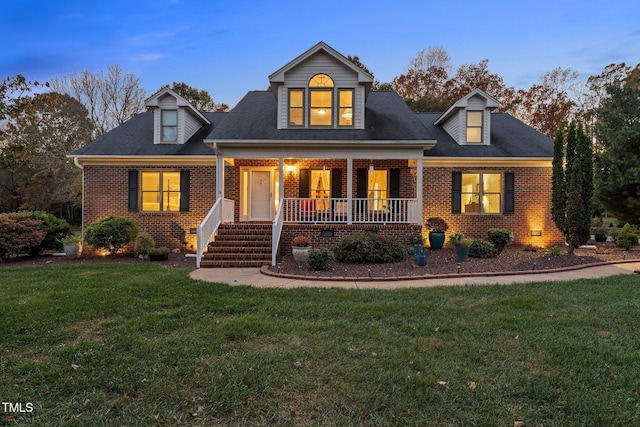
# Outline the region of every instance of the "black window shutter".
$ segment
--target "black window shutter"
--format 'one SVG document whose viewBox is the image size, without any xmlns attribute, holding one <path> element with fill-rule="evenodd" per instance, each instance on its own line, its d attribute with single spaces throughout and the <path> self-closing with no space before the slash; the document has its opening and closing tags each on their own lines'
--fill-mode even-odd
<svg viewBox="0 0 640 427">
<path fill-rule="evenodd" d="M 512 172 L 508 172 L 504 174 L 505 178 L 505 191 L 504 214 L 513 214 L 515 211 L 515 174 Z"/>
<path fill-rule="evenodd" d="M 331 169 L 331 198 L 342 198 L 342 169 Z"/>
<path fill-rule="evenodd" d="M 180 173 L 180 212 L 189 212 L 190 187 L 190 170 L 181 170 Z"/>
<path fill-rule="evenodd" d="M 310 198 L 310 169 L 300 169 L 299 176 L 299 198 Z"/>
<path fill-rule="evenodd" d="M 400 198 L 400 168 L 391 168 L 389 172 L 389 198 Z M 391 205 L 394 212 L 397 212 L 399 208 L 399 201 L 393 201 Z"/>
<path fill-rule="evenodd" d="M 457 213 L 461 213 L 461 204 L 462 182 L 462 172 L 452 172 L 452 200 L 451 198 L 452 213 L 456 214 Z"/>
<path fill-rule="evenodd" d="M 139 173 L 138 170 L 128 170 L 128 211 L 133 212 L 138 211 L 138 199 L 139 201 L 138 192 L 138 187 L 139 183 L 138 176 Z"/>
<path fill-rule="evenodd" d="M 357 178 L 356 191 L 357 189 L 356 198 L 367 198 L 368 176 L 368 169 L 364 168 L 357 168 Z"/>
</svg>

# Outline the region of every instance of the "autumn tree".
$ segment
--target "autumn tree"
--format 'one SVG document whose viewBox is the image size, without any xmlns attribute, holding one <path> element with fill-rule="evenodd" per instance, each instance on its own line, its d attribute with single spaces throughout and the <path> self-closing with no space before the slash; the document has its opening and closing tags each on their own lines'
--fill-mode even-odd
<svg viewBox="0 0 640 427">
<path fill-rule="evenodd" d="M 87 110 L 94 127 L 94 138 L 103 134 L 123 123 L 138 113 L 144 111 L 144 104 L 146 93 L 142 87 L 139 78 L 132 73 L 125 73 L 119 65 L 110 65 L 106 71 L 95 74 L 86 70 L 80 74 L 75 73 L 52 79 L 51 86 L 54 91 L 63 94 L 67 94 L 78 100 Z"/>
<path fill-rule="evenodd" d="M 220 111 L 222 112 L 230 110 L 228 104 L 216 104 L 210 94 L 205 90 L 200 90 L 189 85 L 183 82 L 178 83 L 174 81 L 171 90 L 172 90 L 185 99 L 195 108 L 200 111 Z M 169 85 L 164 85 L 159 90 L 166 88 L 169 88 Z"/>
<path fill-rule="evenodd" d="M 24 107 L 14 111 L 5 123 L 6 139 L 3 153 L 15 166 L 10 171 L 13 186 L 11 190 L 14 201 L 12 208 L 34 210 L 55 211 L 73 222 L 73 210 L 79 207 L 81 202 L 81 172 L 66 156 L 91 140 L 92 126 L 86 109 L 80 102 L 68 95 L 53 93 L 44 93 L 20 100 Z"/>
<path fill-rule="evenodd" d="M 549 72 L 544 74 L 537 83 L 531 86 L 529 90 L 519 90 L 516 96 L 517 100 L 513 102 L 508 111 L 513 115 L 542 133 L 553 139 L 557 129 L 564 123 L 568 123 L 574 116 L 573 111 L 575 104 L 570 95 L 573 85 L 577 84 L 578 73 L 569 68 L 565 69 L 559 67 Z"/>
<path fill-rule="evenodd" d="M 460 99 L 475 89 L 481 89 L 493 97 L 500 102 L 501 107 L 514 98 L 515 89 L 506 86 L 501 76 L 495 73 L 490 73 L 488 69 L 488 59 L 484 59 L 478 64 L 469 64 L 458 67 L 456 74 L 445 84 L 445 91 L 455 100 Z"/>
<path fill-rule="evenodd" d="M 597 112 L 597 119 L 595 127 L 599 145 L 596 154 L 596 196 L 606 209 L 615 214 L 623 223 L 640 224 L 640 64 L 633 69 L 624 80 L 607 88 L 607 95 Z"/>
</svg>

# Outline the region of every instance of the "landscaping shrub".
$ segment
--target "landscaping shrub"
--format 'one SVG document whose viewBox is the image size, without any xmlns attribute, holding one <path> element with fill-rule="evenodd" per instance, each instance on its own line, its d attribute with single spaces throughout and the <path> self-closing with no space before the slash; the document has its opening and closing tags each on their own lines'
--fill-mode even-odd
<svg viewBox="0 0 640 427">
<path fill-rule="evenodd" d="M 619 232 L 616 237 L 616 243 L 618 247 L 623 247 L 627 249 L 634 245 L 638 245 L 638 237 L 632 229 L 631 225 L 628 223 L 626 223 Z"/>
<path fill-rule="evenodd" d="M 402 260 L 407 255 L 407 251 L 406 247 L 393 238 L 366 233 L 355 233 L 345 237 L 338 242 L 333 249 L 336 259 L 342 262 L 349 263 L 384 262 L 390 262 Z"/>
<path fill-rule="evenodd" d="M 508 244 L 512 241 L 513 235 L 511 231 L 506 229 L 489 229 L 487 235 L 487 240 L 492 243 L 496 251 L 496 254 L 500 254 L 506 246 Z"/>
<path fill-rule="evenodd" d="M 140 232 L 136 238 L 134 249 L 135 256 L 140 256 L 144 257 L 148 255 L 155 247 L 155 241 L 149 233 L 145 232 Z"/>
<path fill-rule="evenodd" d="M 326 248 L 322 248 L 316 249 L 310 251 L 308 258 L 308 263 L 309 267 L 313 270 L 328 270 L 335 257 L 334 256 L 333 252 Z"/>
<path fill-rule="evenodd" d="M 85 240 L 89 244 L 96 248 L 108 250 L 112 255 L 117 253 L 121 249 L 135 239 L 138 231 L 138 226 L 133 220 L 123 217 L 111 215 L 103 218 L 91 224 L 86 230 Z"/>
<path fill-rule="evenodd" d="M 43 211 L 24 211 L 25 216 L 33 220 L 41 221 L 40 230 L 44 232 L 45 234 L 44 238 L 40 244 L 31 248 L 30 252 L 33 256 L 41 254 L 47 251 L 54 251 L 63 249 L 61 241 L 71 233 L 71 226 L 66 220 L 58 218 L 54 215 Z"/>
<path fill-rule="evenodd" d="M 496 256 L 497 252 L 493 244 L 487 240 L 478 238 L 473 240 L 469 247 L 469 257 L 480 258 L 486 258 Z"/>
<path fill-rule="evenodd" d="M 31 252 L 34 247 L 40 246 L 47 233 L 41 230 L 42 221 L 33 219 L 27 214 L 23 213 L 11 213 L 7 214 L 0 214 L 0 259 L 6 259 Z"/>
</svg>

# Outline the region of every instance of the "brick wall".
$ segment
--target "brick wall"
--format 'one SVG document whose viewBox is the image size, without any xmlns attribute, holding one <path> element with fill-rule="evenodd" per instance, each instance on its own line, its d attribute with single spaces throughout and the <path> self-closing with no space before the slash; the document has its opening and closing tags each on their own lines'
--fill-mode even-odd
<svg viewBox="0 0 640 427">
<path fill-rule="evenodd" d="M 449 231 L 454 230 L 463 232 L 466 236 L 472 238 L 481 237 L 486 238 L 487 230 L 491 228 L 505 228 L 514 232 L 514 243 L 539 246 L 546 246 L 562 244 L 564 240 L 563 236 L 555 226 L 551 218 L 550 206 L 551 200 L 551 177 L 552 171 L 550 167 L 490 168 L 471 168 L 425 167 L 423 175 L 423 220 L 436 216 L 443 218 L 449 225 Z M 513 172 L 515 181 L 515 214 L 452 214 L 451 209 L 452 175 L 453 171 L 470 172 L 486 171 L 499 172 Z M 531 237 L 531 229 L 542 230 L 542 237 Z"/>
<path fill-rule="evenodd" d="M 156 246 L 166 246 L 172 249 L 176 248 L 194 250 L 196 243 L 196 234 L 190 234 L 190 228 L 195 228 L 198 221 L 202 221 L 215 202 L 215 166 L 176 166 L 172 167 L 162 166 L 146 166 L 142 169 L 129 166 L 102 166 L 86 165 L 84 169 L 85 184 L 84 207 L 84 222 L 85 228 L 96 220 L 109 215 L 116 215 L 130 218 L 137 222 L 140 230 L 148 232 L 156 241 Z M 148 170 L 190 170 L 190 178 L 191 188 L 190 193 L 189 212 L 128 212 L 128 173 L 129 169 Z"/>
</svg>

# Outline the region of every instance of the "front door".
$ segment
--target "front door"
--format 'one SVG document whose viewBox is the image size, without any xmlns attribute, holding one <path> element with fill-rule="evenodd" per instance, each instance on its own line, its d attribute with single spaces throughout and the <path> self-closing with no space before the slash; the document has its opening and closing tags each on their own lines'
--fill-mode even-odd
<svg viewBox="0 0 640 427">
<path fill-rule="evenodd" d="M 249 201 L 249 220 L 258 221 L 272 220 L 272 172 L 268 170 L 250 170 Z"/>
</svg>

